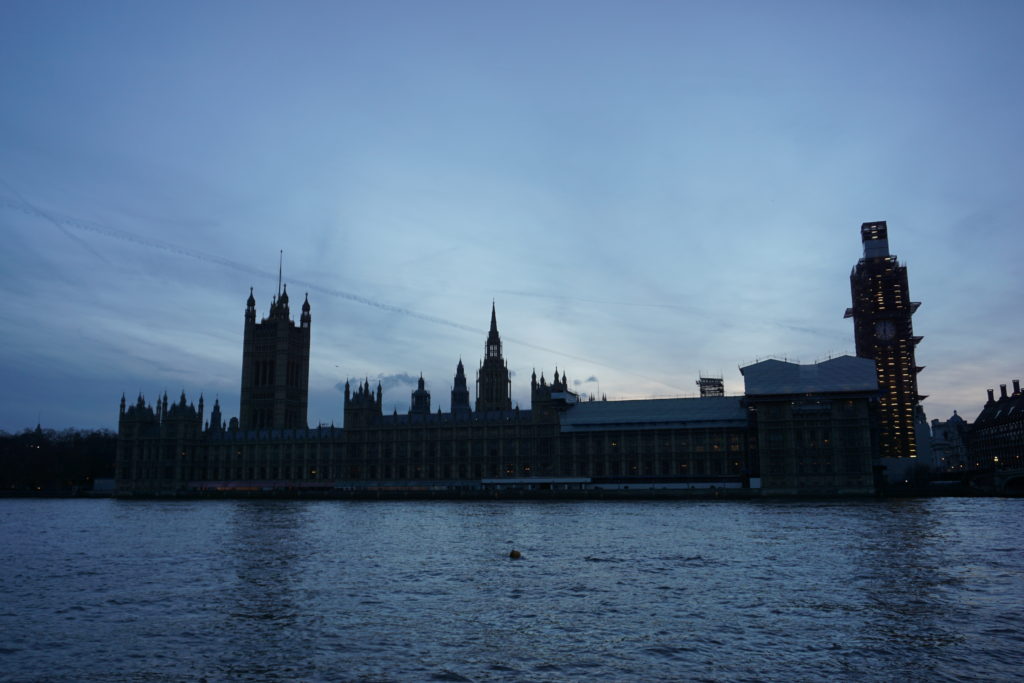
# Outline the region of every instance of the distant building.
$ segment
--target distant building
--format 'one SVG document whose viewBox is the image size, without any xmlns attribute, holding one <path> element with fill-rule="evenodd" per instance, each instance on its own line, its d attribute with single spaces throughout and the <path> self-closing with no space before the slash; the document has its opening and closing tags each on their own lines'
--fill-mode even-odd
<svg viewBox="0 0 1024 683">
<path fill-rule="evenodd" d="M 1013 393 L 1008 395 L 1006 384 L 1000 385 L 1000 398 L 995 399 L 993 390 L 988 390 L 988 399 L 980 413 L 968 431 L 968 451 L 969 457 L 968 468 L 1019 469 L 1024 466 L 1024 396 L 1021 392 L 1019 380 L 1013 380 Z"/>
<path fill-rule="evenodd" d="M 915 364 L 915 348 L 922 338 L 913 334 L 912 316 L 921 303 L 911 301 L 906 268 L 889 251 L 886 222 L 863 223 L 860 229 L 864 253 L 851 273 L 852 306 L 846 310 L 846 318 L 853 318 L 856 356 L 875 360 L 878 382 L 882 392 L 880 399 L 880 445 L 882 457 L 917 457 L 917 447 L 915 432 L 918 405 L 925 397 L 918 394 L 917 375 L 923 368 Z"/>
<path fill-rule="evenodd" d="M 757 473 L 756 448 L 749 415 L 740 398 L 717 397 L 615 402 L 601 401 L 579 402 L 566 375 L 556 370 L 550 384 L 543 374 L 531 376 L 531 410 L 512 409 L 508 397 L 509 379 L 492 306 L 491 324 L 478 381 L 477 411 L 471 411 L 462 361 L 456 368 L 450 413 L 430 413 L 430 396 L 421 375 L 407 415 L 383 415 L 383 388 L 364 382 L 344 388 L 344 428 L 272 428 L 242 428 L 237 419 L 225 426 L 217 403 L 205 425 L 202 397 L 197 408 L 183 396 L 172 405 L 165 396 L 152 407 L 141 397 L 130 407 L 121 399 L 116 483 L 121 493 L 163 494 L 207 490 L 405 490 L 522 487 L 532 488 L 583 487 L 602 489 L 748 487 Z M 294 329 L 283 323 L 281 299 L 274 299 L 271 317 L 285 339 Z M 255 316 L 251 302 L 246 315 L 246 340 L 250 337 Z M 267 417 L 281 412 L 257 404 Z"/>
<path fill-rule="evenodd" d="M 752 409 L 756 417 L 757 449 L 760 454 L 760 472 L 763 489 L 783 493 L 864 494 L 874 491 L 873 466 L 877 450 L 873 441 L 873 426 L 876 419 L 879 388 L 873 361 L 868 359 L 844 356 L 811 365 L 803 365 L 777 360 L 767 360 L 740 368 L 745 380 L 745 404 Z"/>
<path fill-rule="evenodd" d="M 969 425 L 955 410 L 952 416 L 944 422 L 934 418 L 931 423 L 931 439 L 933 455 L 935 459 L 937 469 L 945 471 L 963 470 L 968 468 L 967 440 Z"/>
</svg>

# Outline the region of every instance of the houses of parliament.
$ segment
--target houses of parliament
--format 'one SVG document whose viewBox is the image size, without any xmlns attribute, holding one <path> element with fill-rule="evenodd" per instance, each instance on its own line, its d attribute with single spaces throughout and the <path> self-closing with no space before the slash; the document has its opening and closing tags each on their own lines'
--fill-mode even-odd
<svg viewBox="0 0 1024 683">
<path fill-rule="evenodd" d="M 121 399 L 115 483 L 120 495 L 314 494 L 337 495 L 423 491 L 458 492 L 517 490 L 656 490 L 745 489 L 747 494 L 863 495 L 875 490 L 873 469 L 879 456 L 909 450 L 908 432 L 917 399 L 910 316 L 917 305 L 909 301 L 905 270 L 888 253 L 885 223 L 861 226 L 865 254 L 851 276 L 857 357 L 843 356 L 808 365 L 768 359 L 743 367 L 744 394 L 726 397 L 720 378 L 700 378 L 700 397 L 619 401 L 580 400 L 565 374 L 530 376 L 530 408 L 512 407 L 510 378 L 494 304 L 472 395 L 463 361 L 455 364 L 449 411 L 431 410 L 431 397 L 421 376 L 406 414 L 385 414 L 382 384 L 345 382 L 341 427 L 307 425 L 311 306 L 307 295 L 295 323 L 286 286 L 278 289 L 265 316 L 258 316 L 254 291 L 250 290 L 243 316 L 241 387 L 238 417 L 226 420 L 218 400 L 207 414 L 202 396 L 195 405 L 183 394 L 173 403 L 166 394 L 154 401 Z"/>
</svg>

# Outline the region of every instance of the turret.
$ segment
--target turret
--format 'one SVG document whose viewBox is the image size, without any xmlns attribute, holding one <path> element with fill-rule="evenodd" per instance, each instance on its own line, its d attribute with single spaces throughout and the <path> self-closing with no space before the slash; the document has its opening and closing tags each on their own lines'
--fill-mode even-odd
<svg viewBox="0 0 1024 683">
<path fill-rule="evenodd" d="M 279 320 L 290 321 L 289 298 L 287 292 L 286 283 L 272 299 L 268 320 Z"/>
<path fill-rule="evenodd" d="M 412 392 L 411 401 L 410 414 L 418 414 L 425 415 L 430 413 L 430 394 L 425 388 L 425 382 L 421 372 L 418 382 L 417 389 Z"/>
<path fill-rule="evenodd" d="M 382 397 L 382 386 L 378 382 L 376 397 L 371 389 L 367 377 L 362 383 L 358 383 L 354 393 L 346 381 L 344 408 L 344 425 L 347 428 L 365 426 L 375 423 L 381 415 Z"/>
<path fill-rule="evenodd" d="M 308 329 L 311 323 L 310 306 L 308 299 L 308 291 L 305 295 L 305 299 L 301 309 L 300 324 L 301 328 Z"/>
<path fill-rule="evenodd" d="M 215 399 L 215 403 L 211 411 L 209 425 L 209 431 L 214 432 L 218 432 L 223 431 L 223 427 L 222 416 L 219 404 L 219 399 Z"/>
<path fill-rule="evenodd" d="M 451 393 L 451 411 L 453 415 L 460 415 L 465 416 L 471 413 L 469 394 L 463 362 L 460 357 L 456 370 Z"/>
<path fill-rule="evenodd" d="M 572 405 L 578 402 L 578 396 L 568 389 L 568 381 L 565 372 L 560 374 L 556 366 L 553 380 L 550 385 L 546 382 L 543 371 L 538 382 L 535 371 L 532 376 L 531 389 L 531 401 L 532 413 L 534 421 L 548 422 L 557 419 L 557 415 Z"/>
<path fill-rule="evenodd" d="M 247 305 L 245 313 L 245 322 L 255 324 L 256 313 L 255 304 L 256 304 L 252 286 L 250 289 L 250 294 L 247 301 Z"/>
<path fill-rule="evenodd" d="M 277 312 L 278 316 L 286 319 L 290 317 L 289 302 L 289 297 L 287 291 L 287 285 L 284 283 L 282 292 L 277 301 Z"/>
</svg>

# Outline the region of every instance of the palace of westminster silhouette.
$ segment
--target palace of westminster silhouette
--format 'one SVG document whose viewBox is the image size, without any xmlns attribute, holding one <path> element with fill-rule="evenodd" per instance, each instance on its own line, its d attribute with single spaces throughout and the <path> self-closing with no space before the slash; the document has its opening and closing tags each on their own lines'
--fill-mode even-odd
<svg viewBox="0 0 1024 683">
<path fill-rule="evenodd" d="M 311 308 L 307 295 L 295 325 L 286 286 L 272 299 L 267 317 L 258 318 L 252 289 L 245 308 L 239 417 L 225 421 L 218 400 L 205 419 L 203 400 L 169 402 L 166 393 L 150 406 L 141 395 L 132 404 L 121 398 L 115 484 L 121 495 L 195 495 L 249 492 L 348 494 L 355 492 L 478 491 L 509 489 L 594 490 L 749 489 L 749 493 L 867 494 L 873 492 L 880 458 L 916 457 L 914 424 L 919 410 L 914 349 L 921 338 L 913 335 L 911 317 L 920 304 L 910 301 L 906 268 L 889 253 L 886 223 L 876 222 L 862 225 L 863 256 L 850 274 L 856 357 L 844 356 L 808 365 L 769 359 L 741 368 L 745 387 L 743 396 L 725 396 L 720 378 L 700 378 L 700 398 L 582 401 L 556 369 L 551 381 L 531 375 L 530 409 L 512 407 L 510 373 L 504 357 L 494 304 L 472 404 L 463 361 L 456 365 L 449 412 L 431 412 L 431 397 L 421 376 L 407 414 L 384 414 L 382 384 L 344 384 L 343 427 L 307 427 Z"/>
</svg>

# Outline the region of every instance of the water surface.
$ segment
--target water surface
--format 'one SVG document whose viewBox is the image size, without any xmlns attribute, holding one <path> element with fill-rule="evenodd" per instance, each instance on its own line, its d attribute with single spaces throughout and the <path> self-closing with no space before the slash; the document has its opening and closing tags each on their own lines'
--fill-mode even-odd
<svg viewBox="0 0 1024 683">
<path fill-rule="evenodd" d="M 0 500 L 0 534 L 5 558 L 0 566 L 0 674 L 6 680 L 161 681 L 194 680 L 680 680 L 1014 680 L 1024 668 L 1024 554 L 1021 550 L 1023 501 L 993 498 L 843 502 L 447 502 Z M 523 552 L 520 561 L 506 557 L 513 547 Z"/>
</svg>

